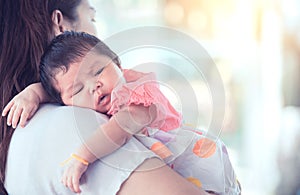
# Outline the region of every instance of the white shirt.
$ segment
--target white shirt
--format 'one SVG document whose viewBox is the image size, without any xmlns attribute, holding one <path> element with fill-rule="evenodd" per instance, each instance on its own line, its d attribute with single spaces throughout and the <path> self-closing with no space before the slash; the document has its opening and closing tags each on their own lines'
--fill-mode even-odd
<svg viewBox="0 0 300 195">
<path fill-rule="evenodd" d="M 11 140 L 6 167 L 6 172 L 5 187 L 10 195 L 20 195 L 29 194 L 33 195 L 74 194 L 60 182 L 63 171 L 63 167 L 59 164 L 67 159 L 80 145 L 83 138 L 90 135 L 99 125 L 107 120 L 107 117 L 89 109 L 52 105 L 48 104 L 41 107 L 35 115 L 24 128 L 17 128 Z M 122 184 L 129 176 L 135 168 L 141 164 L 144 160 L 153 156 L 153 153 L 143 152 L 142 154 L 138 152 L 141 148 L 147 150 L 143 145 L 134 138 L 132 138 L 121 148 L 110 155 L 97 161 L 89 166 L 88 170 L 84 174 L 82 178 L 80 187 L 83 195 L 106 194 L 104 195 L 116 194 Z M 128 159 L 130 154 L 130 163 L 124 169 L 123 164 L 124 160 L 119 159 Z M 131 150 L 136 148 L 136 151 Z"/>
</svg>

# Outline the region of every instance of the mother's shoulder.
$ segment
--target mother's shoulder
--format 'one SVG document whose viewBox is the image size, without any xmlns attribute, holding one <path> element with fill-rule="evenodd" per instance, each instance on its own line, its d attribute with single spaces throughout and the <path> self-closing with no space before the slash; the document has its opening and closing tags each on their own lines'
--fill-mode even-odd
<svg viewBox="0 0 300 195">
<path fill-rule="evenodd" d="M 47 139 L 47 136 L 56 137 L 60 140 L 62 136 L 71 141 L 74 141 L 74 137 L 78 138 L 88 136 L 102 124 L 106 122 L 108 119 L 106 115 L 95 112 L 94 110 L 76 107 L 70 106 L 62 106 L 54 104 L 43 104 L 29 122 L 28 122 L 24 128 L 18 127 L 14 133 L 14 137 L 20 134 L 24 137 L 26 135 L 32 138 L 41 137 L 39 138 Z M 48 142 L 48 140 L 45 141 Z"/>
<path fill-rule="evenodd" d="M 44 104 L 37 112 L 24 128 L 17 127 L 11 140 L 8 156 L 6 170 L 6 178 L 5 185 L 11 194 L 24 194 L 23 192 L 29 192 L 25 194 L 53 194 L 48 192 L 53 191 L 59 192 L 63 191 L 65 192 L 60 194 L 68 194 L 65 187 L 60 182 L 62 168 L 58 165 L 69 157 L 70 153 L 74 152 L 81 144 L 83 140 L 99 127 L 99 125 L 107 120 L 106 116 L 98 113 L 92 110 L 77 107 L 61 106 L 50 104 Z M 96 175 L 92 178 L 97 180 Z M 95 186 L 94 190 L 99 190 Z M 18 184 L 18 188 L 14 187 Z"/>
<path fill-rule="evenodd" d="M 88 126 L 92 124 L 97 125 L 100 123 L 106 122 L 108 119 L 107 115 L 102 114 L 90 109 L 71 106 L 62 106 L 55 104 L 43 104 L 39 109 L 32 119 L 30 120 L 28 124 L 34 123 L 38 123 L 45 120 L 49 122 L 58 122 L 62 124 L 66 123 L 71 124 L 75 123 L 75 125 L 88 125 Z M 55 123 L 53 124 L 48 124 L 51 125 L 55 125 Z"/>
</svg>

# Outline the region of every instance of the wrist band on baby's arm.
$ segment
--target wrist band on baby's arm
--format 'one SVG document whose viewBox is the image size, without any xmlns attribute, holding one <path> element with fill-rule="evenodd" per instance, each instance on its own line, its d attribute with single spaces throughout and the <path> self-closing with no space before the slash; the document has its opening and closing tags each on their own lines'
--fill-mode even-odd
<svg viewBox="0 0 300 195">
<path fill-rule="evenodd" d="M 72 152 L 71 157 L 77 160 L 87 166 L 89 165 L 89 162 L 77 155 L 73 153 Z"/>
<path fill-rule="evenodd" d="M 89 162 L 77 155 L 73 153 L 72 153 L 70 157 L 60 164 L 63 166 L 67 163 L 73 158 L 85 165 L 88 166 L 89 164 Z"/>
</svg>

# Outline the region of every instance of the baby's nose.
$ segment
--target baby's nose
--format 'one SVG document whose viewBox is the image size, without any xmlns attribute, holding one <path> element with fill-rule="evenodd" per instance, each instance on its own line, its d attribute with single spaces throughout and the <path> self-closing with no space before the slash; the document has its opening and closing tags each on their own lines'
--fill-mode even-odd
<svg viewBox="0 0 300 195">
<path fill-rule="evenodd" d="M 95 90 L 94 94 L 97 94 L 98 96 L 102 95 L 102 90 L 101 86 L 98 86 Z"/>
<path fill-rule="evenodd" d="M 97 81 L 95 82 L 90 84 L 90 92 L 91 94 L 95 93 L 99 93 L 100 90 L 102 86 L 101 82 Z"/>
</svg>

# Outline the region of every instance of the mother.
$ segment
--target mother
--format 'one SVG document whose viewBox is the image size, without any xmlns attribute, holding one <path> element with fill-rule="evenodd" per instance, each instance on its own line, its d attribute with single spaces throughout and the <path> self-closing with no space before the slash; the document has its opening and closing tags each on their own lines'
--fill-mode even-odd
<svg viewBox="0 0 300 195">
<path fill-rule="evenodd" d="M 47 45 L 53 37 L 66 30 L 84 31 L 92 34 L 96 33 L 94 23 L 94 10 L 87 0 L 14 0 L 16 1 L 0 0 L 0 63 L 1 111 L 11 98 L 31 83 L 39 81 L 38 68 L 39 60 L 43 52 Z M 39 180 L 16 183 L 13 187 L 8 181 L 8 192 L 14 194 L 23 194 L 27 192 L 38 194 L 41 192 L 62 193 L 55 191 L 56 189 L 51 182 L 47 183 L 46 173 L 56 170 L 51 170 L 51 166 L 59 166 L 50 163 L 57 157 L 51 155 L 60 155 L 68 148 L 72 151 L 71 144 L 61 144 L 52 142 L 44 135 L 52 132 L 67 132 L 65 128 L 76 128 L 75 121 L 67 120 L 59 120 L 61 116 L 70 115 L 63 113 L 69 108 L 64 109 L 60 109 L 56 105 L 42 107 L 38 113 L 24 130 L 17 128 L 15 137 L 14 135 L 14 129 L 6 124 L 5 118 L 1 117 L 1 132 L 0 136 L 1 144 L 0 151 L 1 165 L 1 189 L 0 194 L 8 194 L 4 187 L 5 178 L 5 174 L 16 177 L 10 179 L 16 181 L 24 176 L 23 171 L 32 172 L 31 177 L 39 171 Z M 145 161 L 135 165 L 135 171 L 126 175 L 126 177 L 117 179 L 121 181 L 111 181 L 111 183 L 116 182 L 115 191 L 119 194 L 206 194 L 201 189 L 197 188 L 193 185 L 166 166 L 161 166 L 162 162 L 156 158 L 145 158 Z M 29 156 L 29 148 L 43 148 L 46 144 L 55 146 L 64 149 L 53 152 L 47 150 L 46 154 L 40 153 L 41 149 L 35 150 L 37 157 Z M 96 186 L 88 186 L 82 190 L 83 194 L 89 193 L 85 190 L 86 188 L 92 195 L 96 192 L 105 192 L 107 186 L 100 183 Z M 97 160 L 93 169 L 101 168 L 103 172 L 98 173 L 105 173 L 108 177 L 114 172 L 110 172 L 109 166 Z M 154 165 L 161 167 L 148 171 L 138 172 L 137 169 L 142 168 L 147 168 Z M 49 118 L 53 112 L 51 123 L 45 129 L 41 124 Z M 7 163 L 8 148 L 10 147 L 10 154 L 14 160 L 12 164 Z M 63 137 L 67 143 L 75 143 L 72 136 Z M 18 172 L 16 168 L 18 164 L 16 164 L 17 158 L 23 167 L 18 169 L 23 172 Z M 89 176 L 89 180 L 97 180 L 98 176 L 96 174 Z M 122 175 L 123 170 L 115 170 L 115 173 Z M 40 189 L 44 185 L 51 190 Z M 132 140 L 131 145 L 139 144 Z M 23 131 L 26 135 L 16 134 Z M 76 118 L 77 122 L 85 119 Z M 109 195 L 112 191 L 104 193 Z M 13 153 L 21 149 L 17 154 Z M 10 167 L 16 165 L 15 169 Z M 10 145 L 11 140 L 15 141 Z M 38 142 L 32 141 L 29 140 L 38 140 Z M 40 134 L 37 139 L 36 134 Z M 39 169 L 39 165 L 44 167 Z M 100 189 L 90 189 L 92 187 Z M 85 184 L 89 185 L 89 181 Z"/>
</svg>

